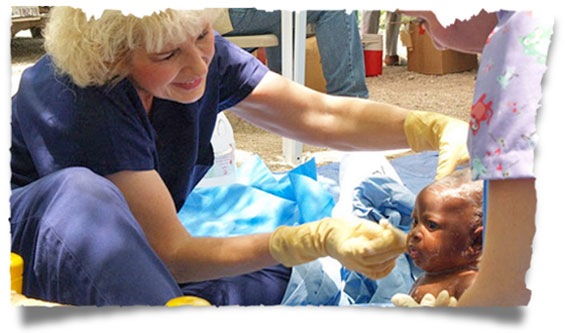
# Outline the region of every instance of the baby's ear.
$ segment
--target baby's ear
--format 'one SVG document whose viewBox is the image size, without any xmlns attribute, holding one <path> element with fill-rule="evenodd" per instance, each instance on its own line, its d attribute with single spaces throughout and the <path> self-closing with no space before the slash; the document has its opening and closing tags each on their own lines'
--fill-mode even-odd
<svg viewBox="0 0 565 333">
<path fill-rule="evenodd" d="M 483 237 L 483 226 L 481 225 L 474 230 L 473 233 L 472 238 L 473 236 L 473 241 L 472 245 L 473 249 L 479 253 L 482 251 Z"/>
</svg>

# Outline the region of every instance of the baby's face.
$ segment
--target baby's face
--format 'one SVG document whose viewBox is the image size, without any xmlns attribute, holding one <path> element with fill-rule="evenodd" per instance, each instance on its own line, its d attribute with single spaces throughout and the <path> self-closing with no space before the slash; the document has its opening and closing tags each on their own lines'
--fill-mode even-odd
<svg viewBox="0 0 565 333">
<path fill-rule="evenodd" d="M 418 267 L 428 272 L 439 272 L 468 265 L 474 260 L 473 249 L 473 240 L 474 230 L 470 229 L 470 224 L 474 217 L 473 207 L 468 201 L 448 194 L 432 186 L 425 189 L 418 195 L 412 216 L 414 221 L 407 238 L 407 245 L 408 253 Z"/>
</svg>

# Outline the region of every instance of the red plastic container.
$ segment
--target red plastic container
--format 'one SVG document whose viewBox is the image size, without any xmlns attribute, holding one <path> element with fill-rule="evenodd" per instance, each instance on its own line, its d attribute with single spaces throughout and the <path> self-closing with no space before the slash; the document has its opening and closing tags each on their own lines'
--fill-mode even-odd
<svg viewBox="0 0 565 333">
<path fill-rule="evenodd" d="M 383 58 L 382 43 L 382 35 L 374 34 L 365 34 L 363 37 L 363 48 L 365 68 L 365 73 L 366 77 L 382 75 Z"/>
</svg>

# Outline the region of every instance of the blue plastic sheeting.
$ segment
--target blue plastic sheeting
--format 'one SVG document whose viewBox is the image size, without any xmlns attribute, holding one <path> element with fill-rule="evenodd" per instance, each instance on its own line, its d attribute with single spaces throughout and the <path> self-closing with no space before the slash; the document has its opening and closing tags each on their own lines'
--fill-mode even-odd
<svg viewBox="0 0 565 333">
<path fill-rule="evenodd" d="M 391 299 L 395 294 L 400 293 L 408 294 L 416 278 L 422 271 L 414 265 L 408 255 L 404 254 L 397 259 L 395 267 L 391 273 L 384 278 L 377 280 L 372 280 L 358 273 L 342 268 L 343 293 L 341 297 L 347 301 L 343 301 L 339 304 L 368 304 L 382 306 L 392 305 Z"/>
<path fill-rule="evenodd" d="M 438 151 L 428 151 L 415 154 L 413 154 L 395 158 L 389 161 L 392 165 L 404 184 L 412 193 L 417 194 L 422 189 L 434 180 L 438 159 Z M 340 163 L 332 163 L 318 167 L 318 178 L 324 182 L 324 186 L 331 192 L 336 202 L 339 200 L 339 173 Z"/>
<path fill-rule="evenodd" d="M 180 220 L 190 233 L 195 236 L 209 236 L 222 237 L 267 232 L 271 232 L 277 227 L 283 225 L 296 225 L 329 217 L 332 209 L 335 204 L 332 195 L 325 190 L 317 180 L 315 159 L 303 164 L 279 177 L 273 175 L 260 158 L 255 156 L 239 167 L 237 171 L 237 183 L 229 185 L 206 188 L 196 188 L 187 199 L 178 214 Z"/>
<path fill-rule="evenodd" d="M 340 163 L 333 162 L 322 166 L 318 166 L 317 170 L 318 178 L 318 182 L 320 182 L 324 188 L 328 190 L 333 197 L 334 201 L 337 203 L 340 195 L 339 174 Z"/>
<path fill-rule="evenodd" d="M 340 305 L 342 294 L 339 288 L 341 284 L 339 275 L 335 276 L 323 265 L 323 260 L 316 260 L 308 263 L 293 267 L 293 269 L 281 305 Z"/>
<path fill-rule="evenodd" d="M 436 172 L 438 160 L 438 151 L 427 151 L 421 153 L 403 156 L 391 160 L 390 162 L 406 187 L 415 194 L 419 193 L 421 189 L 422 189 L 434 180 Z"/>
<path fill-rule="evenodd" d="M 415 200 L 415 194 L 402 184 L 391 178 L 386 176 L 371 176 L 360 183 L 354 190 L 353 198 L 352 202 L 354 214 L 359 217 L 377 222 L 384 218 L 388 219 L 395 226 L 406 232 L 410 230 L 412 220 L 411 216 Z"/>
</svg>

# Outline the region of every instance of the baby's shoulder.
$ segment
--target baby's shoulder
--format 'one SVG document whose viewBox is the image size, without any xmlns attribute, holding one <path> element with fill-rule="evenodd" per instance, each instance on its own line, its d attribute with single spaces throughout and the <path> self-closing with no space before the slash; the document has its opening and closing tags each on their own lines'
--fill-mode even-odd
<svg viewBox="0 0 565 333">
<path fill-rule="evenodd" d="M 456 294 L 458 294 L 454 297 L 459 298 L 463 293 L 463 292 L 473 284 L 478 274 L 478 270 L 474 269 L 470 269 L 459 273 L 455 280 L 456 282 L 457 280 L 456 289 Z"/>
</svg>

